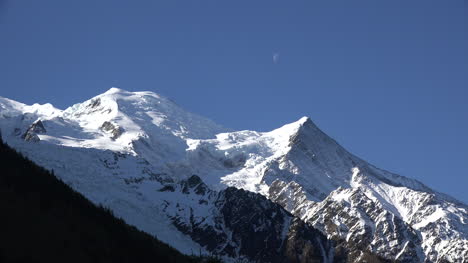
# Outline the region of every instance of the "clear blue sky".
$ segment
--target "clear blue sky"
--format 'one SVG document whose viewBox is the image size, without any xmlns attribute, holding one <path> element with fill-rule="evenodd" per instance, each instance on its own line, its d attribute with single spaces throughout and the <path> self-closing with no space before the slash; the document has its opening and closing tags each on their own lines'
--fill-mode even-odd
<svg viewBox="0 0 468 263">
<path fill-rule="evenodd" d="M 378 166 L 422 181 L 435 189 L 448 193 L 468 203 L 468 125 L 467 8 L 466 1 L 394 1 L 257 1 L 192 1 L 44 0 L 0 0 L 0 95 L 30 104 L 50 102 L 60 108 L 85 100 L 114 86 L 133 91 L 151 90 L 171 98 L 186 109 L 208 117 L 227 127 L 267 131 L 307 115 L 326 132 L 351 151 Z"/>
</svg>

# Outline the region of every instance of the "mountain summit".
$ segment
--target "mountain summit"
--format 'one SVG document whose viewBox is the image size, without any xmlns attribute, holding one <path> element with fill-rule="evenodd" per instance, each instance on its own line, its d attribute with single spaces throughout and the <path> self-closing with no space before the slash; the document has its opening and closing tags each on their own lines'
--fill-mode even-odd
<svg viewBox="0 0 468 263">
<path fill-rule="evenodd" d="M 108 207 L 128 222 L 170 244 L 185 253 L 201 250 L 230 258 L 241 258 L 252 261 L 268 262 L 277 257 L 265 248 L 275 247 L 281 262 L 299 262 L 301 257 L 295 249 L 308 241 L 311 245 L 310 252 L 303 257 L 319 258 L 323 261 L 350 262 L 361 262 L 366 260 L 412 262 L 468 262 L 468 206 L 449 196 L 435 191 L 420 182 L 380 169 L 353 155 L 324 133 L 307 116 L 270 132 L 242 131 L 231 131 L 203 117 L 187 112 L 170 100 L 152 92 L 131 92 L 111 87 L 107 92 L 61 111 L 49 104 L 29 106 L 0 97 L 0 126 L 2 135 L 9 144 L 40 165 L 55 171 L 57 176 L 95 203 Z M 257 232 L 262 235 L 265 245 L 252 251 L 247 244 Z M 231 210 L 253 201 L 255 212 L 244 209 L 234 216 Z M 311 235 L 307 237 L 297 235 L 298 230 Z M 272 217 L 257 217 L 268 211 Z M 216 237 L 216 243 L 211 242 L 209 237 Z"/>
</svg>

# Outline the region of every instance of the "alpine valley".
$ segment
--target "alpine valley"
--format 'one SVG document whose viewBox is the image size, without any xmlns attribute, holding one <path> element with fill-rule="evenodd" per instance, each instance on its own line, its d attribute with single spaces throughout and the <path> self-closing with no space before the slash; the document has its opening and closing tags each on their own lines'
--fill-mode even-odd
<svg viewBox="0 0 468 263">
<path fill-rule="evenodd" d="M 49 104 L 26 105 L 0 96 L 0 127 L 3 141 L 37 164 L 53 172 L 58 178 L 96 204 L 109 208 L 117 216 L 186 254 L 212 254 L 222 257 L 225 262 L 468 262 L 468 206 L 447 195 L 431 189 L 420 182 L 378 168 L 351 154 L 319 129 L 309 118 L 305 117 L 270 132 L 234 131 L 227 129 L 207 119 L 183 110 L 173 102 L 153 92 L 131 92 L 113 88 L 104 93 L 61 111 Z"/>
</svg>

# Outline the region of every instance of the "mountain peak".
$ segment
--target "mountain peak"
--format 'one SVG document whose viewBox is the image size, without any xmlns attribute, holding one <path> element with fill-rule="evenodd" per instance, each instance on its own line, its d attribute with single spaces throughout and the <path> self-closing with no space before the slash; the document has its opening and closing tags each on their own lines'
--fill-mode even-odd
<svg viewBox="0 0 468 263">
<path fill-rule="evenodd" d="M 128 93 L 130 92 L 116 87 L 112 87 L 104 93 L 102 94 L 108 94 L 123 93 Z"/>
<path fill-rule="evenodd" d="M 290 136 L 297 133 L 304 125 L 308 123 L 312 123 L 311 119 L 309 117 L 305 116 L 294 122 L 290 123 L 287 124 L 270 132 L 272 134 L 282 134 L 288 136 Z"/>
<path fill-rule="evenodd" d="M 208 205 L 215 201 L 220 204 L 214 192 L 230 186 L 262 194 L 327 235 L 347 246 L 351 253 L 360 253 L 361 248 L 374 252 L 392 262 L 408 256 L 415 258 L 406 262 L 436 261 L 462 262 L 468 255 L 468 237 L 465 220 L 468 216 L 466 205 L 456 203 L 415 181 L 377 168 L 350 153 L 322 131 L 306 116 L 270 132 L 242 131 L 230 131 L 205 118 L 186 111 L 169 99 L 149 91 L 128 91 L 113 87 L 104 93 L 60 111 L 49 104 L 31 106 L 0 98 L 0 127 L 5 139 L 33 160 L 51 170 L 95 201 L 106 205 L 139 227 L 159 236 L 166 236 L 172 245 L 179 245 L 168 225 L 153 224 L 176 218 L 182 221 L 171 221 L 177 229 L 182 225 L 178 222 L 215 222 Z M 264 229 L 289 229 L 279 225 L 262 225 L 255 227 L 253 238 Z M 179 187 L 189 199 L 171 195 Z M 221 234 L 216 244 L 234 236 Z M 204 245 L 187 243 L 187 251 Z M 190 188 L 186 191 L 178 186 L 183 181 Z M 236 247 L 226 247 L 226 251 L 243 251 Z M 238 209 L 240 217 L 247 215 Z M 356 263 L 365 258 L 356 257 Z M 229 206 L 229 211 L 239 207 Z M 192 199 L 195 195 L 204 199 Z M 203 221 L 191 221 L 196 217 Z"/>
<path fill-rule="evenodd" d="M 306 116 L 304 116 L 300 118 L 296 123 L 298 123 L 302 125 L 306 123 L 307 122 L 311 122 L 311 121 L 310 117 Z"/>
</svg>

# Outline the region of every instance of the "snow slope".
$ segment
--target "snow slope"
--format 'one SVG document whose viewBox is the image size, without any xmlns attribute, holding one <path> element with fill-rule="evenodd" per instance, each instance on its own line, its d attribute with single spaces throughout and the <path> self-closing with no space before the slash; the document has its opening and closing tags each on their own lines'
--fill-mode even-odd
<svg viewBox="0 0 468 263">
<path fill-rule="evenodd" d="M 230 186 L 261 194 L 281 205 L 288 211 L 320 230 L 331 239 L 341 240 L 348 249 L 355 251 L 355 263 L 361 259 L 364 250 L 390 260 L 440 262 L 468 262 L 468 207 L 455 199 L 432 190 L 420 182 L 379 169 L 351 154 L 323 132 L 307 117 L 269 132 L 231 131 L 195 114 L 188 113 L 171 101 L 153 92 L 131 92 L 113 88 L 107 92 L 62 111 L 49 104 L 29 106 L 0 97 L 0 126 L 3 137 L 11 145 L 41 165 L 54 170 L 57 175 L 93 201 L 108 206 L 127 221 L 185 252 L 198 251 L 198 244 L 175 228 L 169 212 L 165 210 L 161 192 L 155 191 L 164 182 L 180 182 L 196 173 L 213 191 L 222 191 Z M 212 212 L 201 209 L 205 219 Z M 189 208 L 197 205 L 181 200 Z"/>
</svg>

